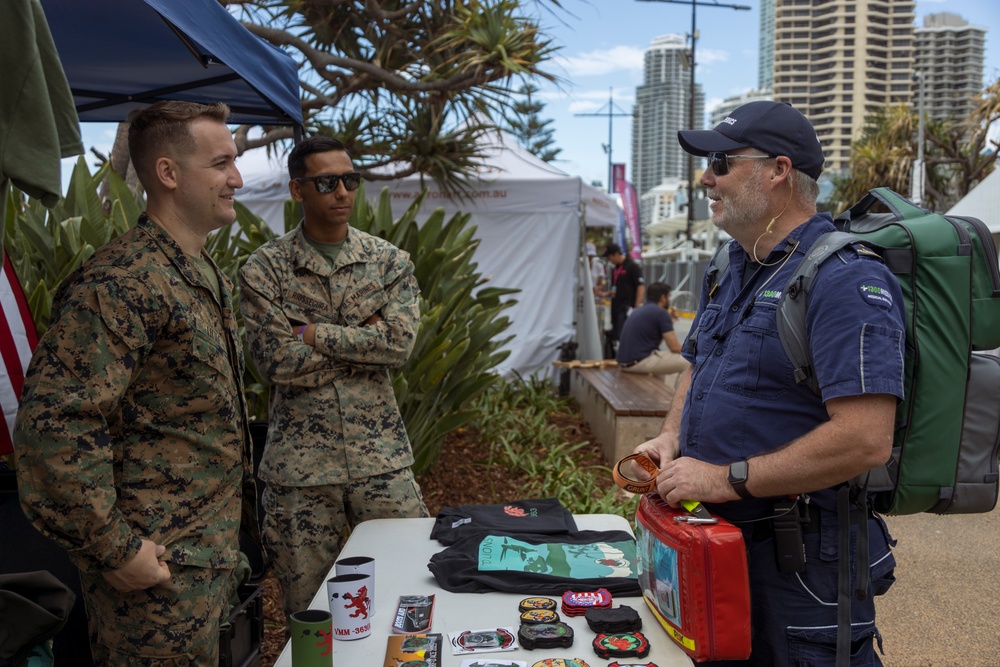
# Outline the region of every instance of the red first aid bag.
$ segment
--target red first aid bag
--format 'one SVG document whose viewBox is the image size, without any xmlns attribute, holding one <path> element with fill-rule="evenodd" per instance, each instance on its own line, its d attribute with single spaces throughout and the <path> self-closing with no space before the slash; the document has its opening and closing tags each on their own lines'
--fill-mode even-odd
<svg viewBox="0 0 1000 667">
<path fill-rule="evenodd" d="M 684 510 L 671 508 L 655 493 L 648 493 L 641 498 L 636 517 L 637 548 L 639 557 L 639 580 L 644 599 L 670 637 L 695 661 L 748 659 L 751 649 L 751 616 L 747 556 L 741 530 L 723 519 L 713 518 L 710 524 Z"/>
</svg>

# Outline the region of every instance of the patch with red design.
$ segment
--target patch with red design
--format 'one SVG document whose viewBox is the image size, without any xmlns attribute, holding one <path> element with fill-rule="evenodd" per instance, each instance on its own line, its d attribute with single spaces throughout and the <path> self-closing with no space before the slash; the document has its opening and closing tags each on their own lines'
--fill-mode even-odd
<svg viewBox="0 0 1000 667">
<path fill-rule="evenodd" d="M 598 634 L 593 641 L 593 647 L 597 655 L 605 659 L 612 657 L 628 657 L 633 656 L 641 658 L 647 656 L 650 649 L 648 641 L 640 631 L 634 633 Z"/>
</svg>

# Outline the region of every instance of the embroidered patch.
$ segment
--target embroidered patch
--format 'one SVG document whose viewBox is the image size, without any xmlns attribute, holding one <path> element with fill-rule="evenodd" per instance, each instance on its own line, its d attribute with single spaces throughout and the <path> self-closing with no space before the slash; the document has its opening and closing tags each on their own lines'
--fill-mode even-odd
<svg viewBox="0 0 1000 667">
<path fill-rule="evenodd" d="M 782 291 L 774 289 L 765 289 L 758 292 L 757 297 L 759 299 L 764 299 L 776 301 L 781 298 Z"/>
<path fill-rule="evenodd" d="M 881 255 L 880 255 L 869 248 L 862 245 L 855 245 L 854 247 L 858 255 L 866 256 L 879 259 L 882 259 Z"/>
<path fill-rule="evenodd" d="M 892 296 L 885 282 L 877 279 L 869 279 L 862 281 L 859 285 L 859 290 L 864 300 L 869 304 L 887 309 L 891 309 L 893 303 Z"/>
</svg>

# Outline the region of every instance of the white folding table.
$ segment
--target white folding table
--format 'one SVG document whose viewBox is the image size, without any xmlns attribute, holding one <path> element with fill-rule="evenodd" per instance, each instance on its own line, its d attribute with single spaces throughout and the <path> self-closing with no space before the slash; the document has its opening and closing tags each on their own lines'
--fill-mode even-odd
<svg viewBox="0 0 1000 667">
<path fill-rule="evenodd" d="M 333 662 L 338 667 L 381 667 L 384 659 L 393 616 L 400 595 L 435 595 L 432 625 L 428 633 L 441 633 L 444 639 L 442 667 L 459 667 L 465 659 L 478 658 L 485 663 L 489 658 L 526 661 L 529 666 L 545 658 L 581 658 L 592 667 L 604 667 L 613 661 L 598 658 L 591 645 L 594 635 L 583 617 L 569 617 L 560 613 L 560 618 L 574 629 L 575 641 L 571 648 L 543 649 L 452 655 L 448 639 L 449 633 L 495 627 L 519 627 L 518 602 L 529 595 L 521 593 L 451 593 L 440 588 L 427 566 L 432 555 L 445 548 L 429 536 L 435 519 L 383 519 L 364 522 L 355 528 L 340 556 L 370 556 L 375 558 L 375 615 L 372 619 L 372 632 L 367 638 L 353 640 L 334 640 Z M 641 597 L 615 597 L 614 606 L 626 604 L 639 612 L 643 623 L 642 631 L 650 642 L 650 654 L 643 658 L 621 658 L 620 663 L 654 663 L 659 667 L 690 667 L 693 663 L 665 633 Z M 627 519 L 610 514 L 574 515 L 578 530 L 620 530 L 632 533 Z M 313 609 L 329 610 L 324 582 L 309 606 Z M 291 646 L 288 642 L 276 663 L 276 667 L 292 667 Z M 330 577 L 334 576 L 332 563 Z"/>
</svg>

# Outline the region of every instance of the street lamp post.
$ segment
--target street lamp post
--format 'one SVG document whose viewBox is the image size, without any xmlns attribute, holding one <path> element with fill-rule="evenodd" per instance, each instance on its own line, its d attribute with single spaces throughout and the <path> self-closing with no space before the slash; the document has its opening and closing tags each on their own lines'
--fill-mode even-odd
<svg viewBox="0 0 1000 667">
<path fill-rule="evenodd" d="M 632 114 L 623 112 L 613 101 L 613 88 L 609 88 L 609 100 L 607 105 L 597 112 L 593 113 L 579 113 L 574 115 L 579 116 L 607 116 L 608 120 L 608 144 L 602 146 L 608 155 L 608 175 L 607 190 L 609 194 L 614 193 L 614 183 L 612 182 L 613 160 L 612 152 L 613 150 L 613 129 L 612 122 L 614 117 L 625 116 L 631 116 Z M 620 112 L 614 112 L 617 107 Z M 602 110 L 606 108 L 606 113 Z"/>
<path fill-rule="evenodd" d="M 911 169 L 911 201 L 920 207 L 923 203 L 924 185 L 925 180 L 924 175 L 925 171 L 924 160 L 924 97 L 925 83 L 923 70 L 916 70 L 913 75 L 919 88 L 918 93 L 918 135 L 917 140 L 918 156 Z"/>
<path fill-rule="evenodd" d="M 698 0 L 638 0 L 649 2 L 662 2 L 678 4 L 691 4 L 691 33 L 690 68 L 691 72 L 689 85 L 689 130 L 697 129 L 695 125 L 695 101 L 696 97 L 695 72 L 695 57 L 697 33 L 696 22 L 696 7 L 701 6 L 727 8 L 738 10 L 751 10 L 750 6 L 743 5 L 725 4 L 714 1 L 710 2 L 702 2 Z M 688 197 L 686 235 L 688 240 L 692 239 L 694 220 L 694 156 L 688 153 Z"/>
</svg>

